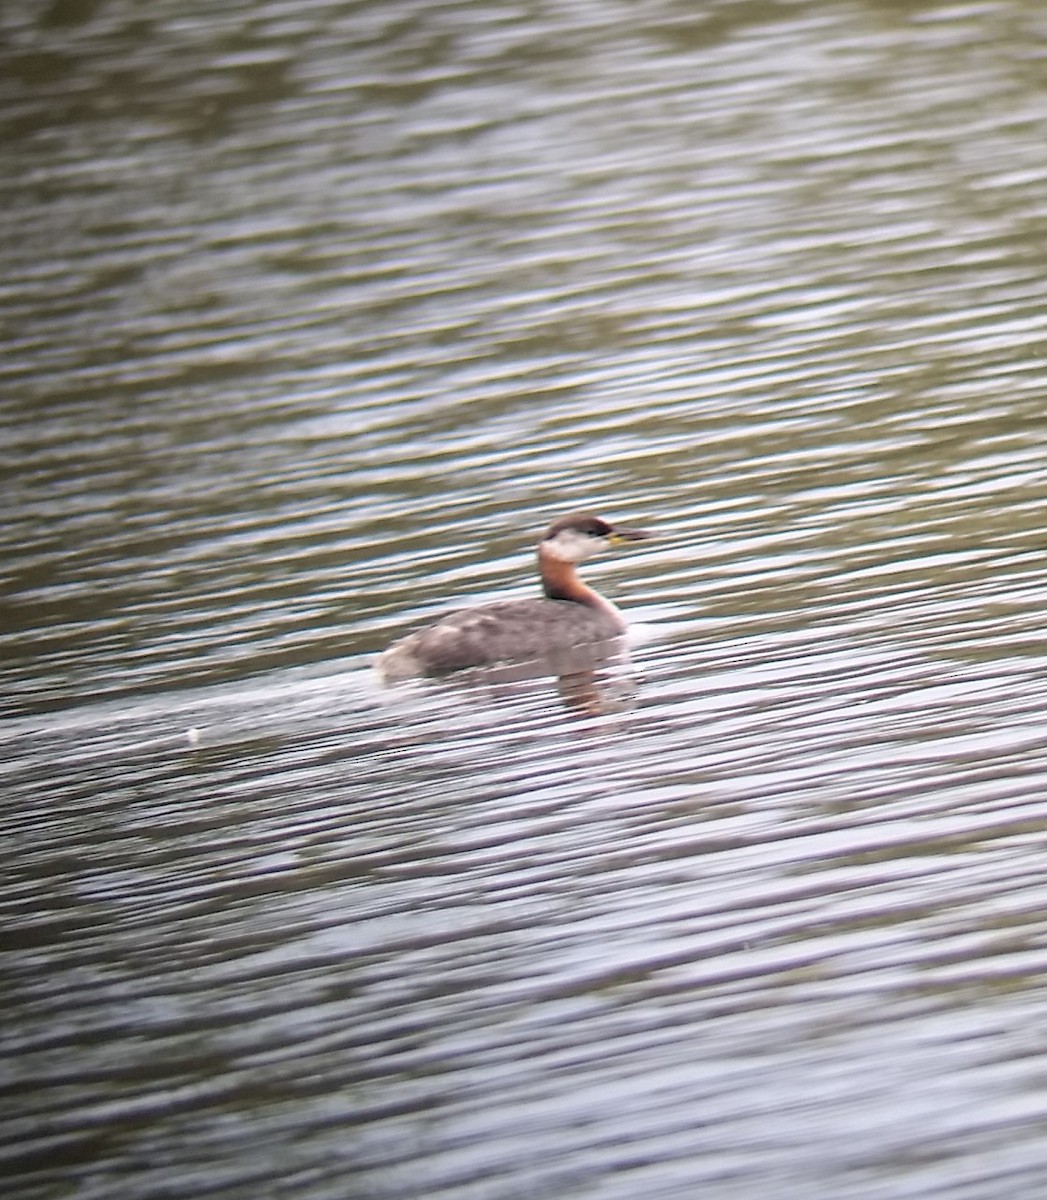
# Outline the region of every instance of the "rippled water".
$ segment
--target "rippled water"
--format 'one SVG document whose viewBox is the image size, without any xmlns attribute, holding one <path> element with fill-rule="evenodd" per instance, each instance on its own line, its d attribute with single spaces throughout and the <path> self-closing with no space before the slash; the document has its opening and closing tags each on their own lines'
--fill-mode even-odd
<svg viewBox="0 0 1047 1200">
<path fill-rule="evenodd" d="M 1047 295 L 1047 17 L 1038 3 L 462 3 L 133 5 L 56 0 L 0 13 L 0 423 L 3 433 L 0 803 L 5 833 L 2 1165 L 6 1196 L 52 1198 L 248 1196 L 478 1200 L 1040 1198 L 1047 1180 L 1044 671 Z M 591 564 L 587 575 L 648 629 L 631 673 L 599 676 L 606 712 L 586 715 L 549 678 L 492 678 L 383 690 L 369 668 L 378 649 L 449 604 L 533 593 L 530 543 L 549 518 L 580 504 L 658 532 L 658 539 Z"/>
</svg>

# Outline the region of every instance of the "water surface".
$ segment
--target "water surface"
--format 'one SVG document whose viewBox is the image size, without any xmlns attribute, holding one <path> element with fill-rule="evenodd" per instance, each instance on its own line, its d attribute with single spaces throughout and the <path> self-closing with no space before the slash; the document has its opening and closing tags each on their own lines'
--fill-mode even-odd
<svg viewBox="0 0 1047 1200">
<path fill-rule="evenodd" d="M 1035 2 L 616 4 L 416 3 L 126 7 L 120 4 L 8 5 L 0 18 L 2 578 L 3 1033 L 5 1194 L 37 1198 L 264 1196 L 514 1200 L 1039 1198 L 1047 1181 L 1044 1009 L 1044 523 L 1046 17 Z M 487 678 L 385 691 L 370 672 L 377 650 L 450 604 L 533 594 L 531 543 L 549 519 L 583 504 L 659 537 L 591 564 L 587 577 L 650 629 L 629 673 L 599 676 L 606 712 L 579 712 L 549 678 Z"/>
</svg>

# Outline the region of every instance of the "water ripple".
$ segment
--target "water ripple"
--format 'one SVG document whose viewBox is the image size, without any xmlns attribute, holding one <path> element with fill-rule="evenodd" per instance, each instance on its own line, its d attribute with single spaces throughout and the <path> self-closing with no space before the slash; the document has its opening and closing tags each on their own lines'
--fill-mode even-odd
<svg viewBox="0 0 1047 1200">
<path fill-rule="evenodd" d="M 1043 98 L 1036 50 L 1047 28 L 1035 3 L 649 6 L 641 13 L 581 0 L 549 10 L 390 1 L 203 14 L 159 2 L 146 24 L 113 5 L 3 10 L 3 338 L 3 801 L 9 863 L 3 888 L 5 1175 L 24 1197 L 237 1194 L 470 1198 L 747 1196 L 965 1200 L 1042 1194 L 1043 789 L 1047 772 L 1043 632 Z M 589 577 L 647 627 L 632 678 L 600 677 L 614 703 L 580 716 L 547 678 L 500 678 L 382 691 L 369 663 L 387 641 L 452 604 L 533 593 L 531 543 L 550 517 L 580 504 L 658 531 L 654 541 L 589 565 Z"/>
</svg>

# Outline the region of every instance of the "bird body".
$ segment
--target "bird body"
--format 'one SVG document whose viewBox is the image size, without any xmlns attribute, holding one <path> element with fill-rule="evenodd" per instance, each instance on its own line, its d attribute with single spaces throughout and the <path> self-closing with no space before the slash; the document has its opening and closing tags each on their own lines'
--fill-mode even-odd
<svg viewBox="0 0 1047 1200">
<path fill-rule="evenodd" d="M 539 570 L 544 598 L 498 601 L 452 612 L 438 621 L 394 643 L 378 658 L 378 671 L 387 682 L 419 676 L 438 676 L 473 667 L 558 657 L 577 648 L 619 638 L 628 627 L 624 617 L 612 603 L 580 580 L 575 566 L 607 545 L 639 540 L 650 536 L 642 530 L 618 529 L 592 514 L 573 514 L 552 524 L 538 544 Z"/>
</svg>

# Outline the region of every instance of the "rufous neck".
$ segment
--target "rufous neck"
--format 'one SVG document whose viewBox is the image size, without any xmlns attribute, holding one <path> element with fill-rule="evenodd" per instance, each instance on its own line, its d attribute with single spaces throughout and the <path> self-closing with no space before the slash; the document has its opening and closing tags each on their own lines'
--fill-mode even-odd
<svg viewBox="0 0 1047 1200">
<path fill-rule="evenodd" d="M 539 548 L 538 554 L 540 574 L 545 595 L 549 599 L 575 602 L 604 613 L 611 617 L 621 630 L 625 630 L 625 622 L 616 606 L 582 581 L 573 562 L 559 558 Z"/>
</svg>

